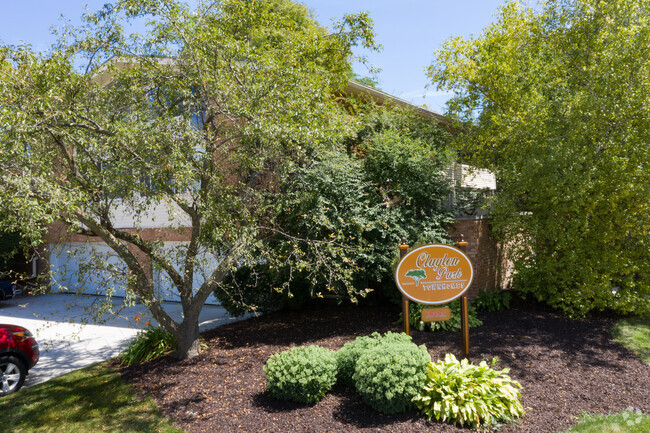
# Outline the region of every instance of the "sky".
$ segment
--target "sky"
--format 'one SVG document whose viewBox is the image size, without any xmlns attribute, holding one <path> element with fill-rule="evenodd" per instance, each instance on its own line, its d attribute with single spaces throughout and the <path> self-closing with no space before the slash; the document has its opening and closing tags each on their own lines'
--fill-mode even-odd
<svg viewBox="0 0 650 433">
<path fill-rule="evenodd" d="M 304 0 L 300 2 L 306 5 L 321 24 L 330 27 L 333 19 L 341 18 L 343 14 L 367 11 L 374 22 L 378 42 L 384 46 L 381 52 L 368 54 L 371 65 L 382 70 L 378 73 L 379 88 L 388 93 L 419 105 L 426 105 L 434 111 L 444 112 L 444 103 L 451 96 L 426 86 L 430 83 L 424 69 L 432 63 L 435 52 L 445 40 L 457 36 L 478 36 L 485 27 L 495 20 L 495 14 L 504 0 Z M 0 0 L 0 44 L 29 44 L 36 50 L 45 51 L 54 40 L 50 30 L 52 26 L 61 26 L 63 17 L 73 23 L 78 22 L 86 6 L 91 12 L 98 9 L 109 0 L 32 0 L 26 3 L 14 0 Z M 370 75 L 364 65 L 357 65 L 354 72 L 363 76 Z"/>
</svg>

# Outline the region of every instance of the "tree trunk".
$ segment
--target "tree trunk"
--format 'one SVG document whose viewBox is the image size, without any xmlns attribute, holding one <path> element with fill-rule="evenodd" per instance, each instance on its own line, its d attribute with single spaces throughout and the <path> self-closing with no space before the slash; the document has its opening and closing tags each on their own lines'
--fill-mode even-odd
<svg viewBox="0 0 650 433">
<path fill-rule="evenodd" d="M 178 329 L 177 342 L 177 349 L 174 356 L 179 359 L 188 359 L 199 355 L 200 351 L 199 329 L 197 317 L 194 319 L 186 317 L 183 321 Z"/>
</svg>

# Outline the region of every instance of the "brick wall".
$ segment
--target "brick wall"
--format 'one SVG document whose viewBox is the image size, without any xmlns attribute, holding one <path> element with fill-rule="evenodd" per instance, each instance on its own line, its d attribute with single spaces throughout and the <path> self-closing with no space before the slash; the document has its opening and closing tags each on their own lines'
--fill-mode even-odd
<svg viewBox="0 0 650 433">
<path fill-rule="evenodd" d="M 503 250 L 492 238 L 488 219 L 483 217 L 467 217 L 465 218 L 458 218 L 449 231 L 450 235 L 455 242 L 461 241 L 461 234 L 468 245 L 462 248 L 465 253 L 471 260 L 474 268 L 474 278 L 468 294 L 469 298 L 474 298 L 480 290 L 493 291 L 509 286 L 509 266 L 503 255 Z"/>
</svg>

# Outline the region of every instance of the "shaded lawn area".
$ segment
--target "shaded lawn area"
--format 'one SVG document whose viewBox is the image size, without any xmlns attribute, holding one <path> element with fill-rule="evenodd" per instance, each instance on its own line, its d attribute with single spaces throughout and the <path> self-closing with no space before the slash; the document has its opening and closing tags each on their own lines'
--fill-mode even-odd
<svg viewBox="0 0 650 433">
<path fill-rule="evenodd" d="M 144 399 L 136 398 L 134 389 L 123 382 L 118 373 L 103 362 L 51 380 L 31 388 L 25 388 L 16 393 L 0 398 L 0 431 L 16 433 L 48 432 L 59 433 L 114 432 L 135 433 L 183 433 L 180 429 L 174 427 L 162 417 L 154 402 L 150 398 Z"/>
<path fill-rule="evenodd" d="M 580 424 L 566 431 L 565 433 L 645 433 L 650 432 L 650 416 L 631 411 L 624 412 L 605 416 L 601 415 L 588 415 L 581 419 Z"/>
<path fill-rule="evenodd" d="M 401 331 L 398 321 L 399 308 L 394 306 L 359 307 L 347 306 L 330 306 L 323 308 L 273 314 L 223 326 L 203 335 L 209 348 L 193 360 L 179 361 L 167 357 L 139 366 L 121 368 L 123 376 L 143 392 L 151 394 L 165 415 L 175 419 L 177 425 L 189 432 L 256 432 L 260 431 L 323 432 L 389 431 L 394 432 L 465 432 L 469 430 L 424 420 L 416 412 L 394 415 L 382 415 L 367 407 L 353 391 L 338 386 L 316 405 L 308 406 L 274 400 L 266 393 L 263 365 L 272 354 L 296 345 L 316 344 L 336 350 L 358 336 L 374 332 Z M 527 413 L 518 424 L 503 426 L 499 432 L 559 432 L 575 424 L 584 413 L 616 413 L 630 408 L 650 413 L 650 367 L 627 349 L 613 341 L 610 329 L 614 322 L 608 318 L 573 320 L 547 312 L 521 309 L 481 315 L 484 325 L 470 331 L 470 360 L 476 363 L 498 357 L 497 368 L 510 368 L 512 378 L 523 384 L 522 401 Z M 428 333 L 413 331 L 414 342 L 426 345 L 434 360 L 443 359 L 446 352 L 460 355 L 460 336 L 456 333 Z"/>
<path fill-rule="evenodd" d="M 641 359 L 650 365 L 650 317 L 633 317 L 620 320 L 613 326 L 612 331 L 614 340 L 638 354 Z"/>
</svg>

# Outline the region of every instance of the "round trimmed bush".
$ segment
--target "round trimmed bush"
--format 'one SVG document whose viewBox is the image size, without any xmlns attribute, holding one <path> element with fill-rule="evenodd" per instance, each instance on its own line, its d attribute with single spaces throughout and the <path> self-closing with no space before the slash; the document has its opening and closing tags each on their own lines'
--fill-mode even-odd
<svg viewBox="0 0 650 433">
<path fill-rule="evenodd" d="M 418 346 L 411 342 L 386 342 L 363 352 L 356 362 L 355 371 L 353 378 L 357 392 L 368 405 L 381 412 L 388 414 L 400 413 L 414 408 L 413 398 L 420 394 L 427 377 L 426 372 L 431 358 L 425 346 Z"/>
<path fill-rule="evenodd" d="M 268 391 L 275 398 L 294 401 L 299 403 L 310 404 L 319 401 L 332 387 L 336 382 L 337 374 L 337 367 L 335 353 L 320 346 L 307 346 L 295 347 L 271 356 L 264 367 Z"/>
<path fill-rule="evenodd" d="M 383 344 L 392 343 L 411 343 L 411 337 L 403 333 L 398 333 L 388 332 L 383 336 L 377 332 L 367 336 L 358 337 L 352 342 L 346 343 L 336 354 L 338 370 L 338 376 L 339 382 L 350 387 L 354 387 L 354 383 L 353 376 L 355 371 L 355 367 L 358 359 L 365 351 Z"/>
</svg>

